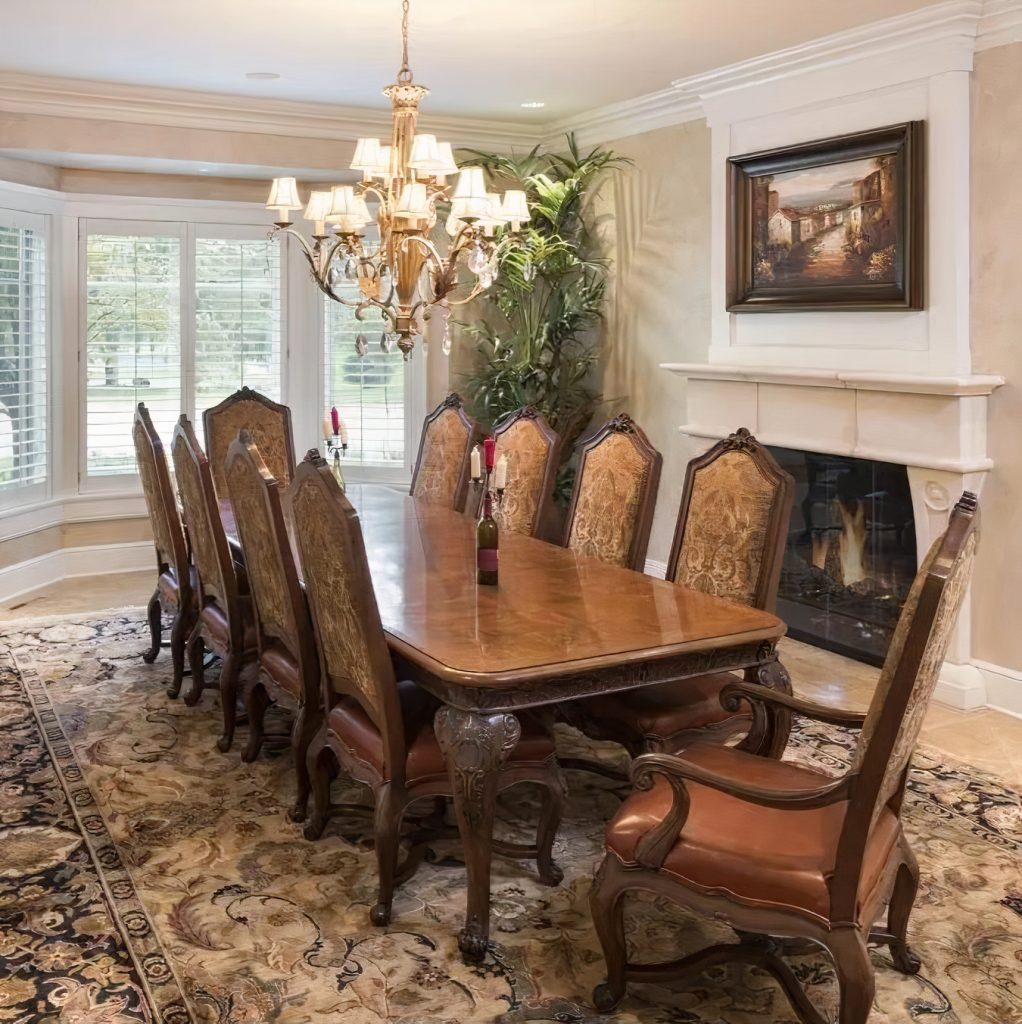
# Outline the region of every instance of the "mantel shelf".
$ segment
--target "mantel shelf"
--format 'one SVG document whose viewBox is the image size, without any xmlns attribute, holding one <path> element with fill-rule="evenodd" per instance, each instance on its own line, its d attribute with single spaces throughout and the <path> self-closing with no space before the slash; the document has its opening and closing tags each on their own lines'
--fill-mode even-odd
<svg viewBox="0 0 1022 1024">
<path fill-rule="evenodd" d="M 990 374 L 966 374 L 955 376 L 934 376 L 922 374 L 889 374 L 874 372 L 807 369 L 736 364 L 662 363 L 660 368 L 692 379 L 734 381 L 795 386 L 951 396 L 967 396 L 988 395 L 1005 382 L 1003 377 Z"/>
</svg>

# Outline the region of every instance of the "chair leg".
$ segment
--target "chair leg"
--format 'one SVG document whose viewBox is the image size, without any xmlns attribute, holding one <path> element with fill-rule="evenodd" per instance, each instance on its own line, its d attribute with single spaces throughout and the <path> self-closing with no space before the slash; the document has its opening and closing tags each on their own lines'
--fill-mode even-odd
<svg viewBox="0 0 1022 1024">
<path fill-rule="evenodd" d="M 898 871 L 888 911 L 888 930 L 891 935 L 890 950 L 896 968 L 904 974 L 913 975 L 918 973 L 921 967 L 921 960 L 907 944 L 907 930 L 919 883 L 919 869 L 914 853 L 906 844 L 905 849 L 905 859 Z"/>
<path fill-rule="evenodd" d="M 378 865 L 379 889 L 378 901 L 370 912 L 370 921 L 377 926 L 384 926 L 390 923 L 400 843 L 400 828 L 404 807 L 403 792 L 395 788 L 393 782 L 386 782 L 376 788 L 375 797 L 374 832 L 376 853 Z"/>
<path fill-rule="evenodd" d="M 180 692 L 184 678 L 186 646 L 190 624 L 190 617 L 184 609 L 179 609 L 175 617 L 171 634 L 171 650 L 173 669 L 172 681 L 166 692 L 171 699 L 176 699 Z"/>
<path fill-rule="evenodd" d="M 161 647 L 162 639 L 162 631 L 160 595 L 159 588 L 157 588 L 150 599 L 147 606 L 147 619 L 150 632 L 151 647 L 142 654 L 143 661 L 147 664 L 152 664 L 158 655 Z"/>
<path fill-rule="evenodd" d="M 247 743 L 242 755 L 242 760 L 247 763 L 254 761 L 259 755 L 264 738 L 264 728 L 265 712 L 271 701 L 265 687 L 258 681 L 245 689 L 244 700 L 248 719 L 249 735 Z"/>
<path fill-rule="evenodd" d="M 566 794 L 563 778 L 556 768 L 549 781 L 543 785 L 543 804 L 537 828 L 537 869 L 540 880 L 546 885 L 553 886 L 559 885 L 563 879 L 563 871 L 553 860 L 553 846 L 562 817 Z"/>
<path fill-rule="evenodd" d="M 190 686 L 184 698 L 185 704 L 190 707 L 195 706 L 201 698 L 205 684 L 204 665 L 205 644 L 197 623 L 188 641 L 187 647 L 188 661 L 191 677 Z"/>
<path fill-rule="evenodd" d="M 315 840 L 320 838 L 326 826 L 330 809 L 330 791 L 331 775 L 329 761 L 333 756 L 326 743 L 327 732 L 325 724 L 321 724 L 311 742 L 306 754 L 306 762 L 311 788 L 313 807 L 312 816 L 304 824 L 303 835 L 308 840 Z"/>
<path fill-rule="evenodd" d="M 292 731 L 292 745 L 294 753 L 297 788 L 295 802 L 288 813 L 289 821 L 300 822 L 305 821 L 311 788 L 311 781 L 307 758 L 308 753 L 318 728 L 319 714 L 310 714 L 306 707 L 302 706 L 296 715 Z"/>
<path fill-rule="evenodd" d="M 867 1024 L 875 993 L 875 975 L 865 938 L 857 928 L 847 927 L 832 931 L 825 941 L 833 960 L 838 977 L 840 998 L 838 1024 Z"/>
<path fill-rule="evenodd" d="M 626 890 L 620 875 L 622 869 L 616 859 L 611 854 L 606 854 L 596 875 L 590 897 L 591 914 L 607 965 L 607 981 L 594 988 L 592 999 L 597 1010 L 602 1013 L 608 1013 L 614 1009 L 625 995 L 626 985 L 627 951 L 625 939 L 622 896 Z"/>
<path fill-rule="evenodd" d="M 232 649 L 228 651 L 222 666 L 220 680 L 221 701 L 224 730 L 217 743 L 217 748 L 223 753 L 229 751 L 233 743 L 237 710 L 237 693 L 238 679 L 240 672 L 240 655 Z"/>
</svg>

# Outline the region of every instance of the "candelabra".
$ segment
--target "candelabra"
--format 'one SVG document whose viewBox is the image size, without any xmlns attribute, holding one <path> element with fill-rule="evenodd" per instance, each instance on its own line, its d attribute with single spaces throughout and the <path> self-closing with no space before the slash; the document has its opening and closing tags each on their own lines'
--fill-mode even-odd
<svg viewBox="0 0 1022 1024">
<path fill-rule="evenodd" d="M 337 433 L 333 433 L 324 438 L 325 455 L 331 460 L 331 470 L 342 491 L 346 488 L 341 462 L 342 455 L 346 455 L 348 447 L 347 440 Z"/>
</svg>

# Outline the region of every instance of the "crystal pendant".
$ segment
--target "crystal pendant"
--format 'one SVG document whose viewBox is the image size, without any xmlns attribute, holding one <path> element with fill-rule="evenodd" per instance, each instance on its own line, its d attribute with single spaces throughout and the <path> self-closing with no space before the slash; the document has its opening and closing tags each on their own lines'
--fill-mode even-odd
<svg viewBox="0 0 1022 1024">
<path fill-rule="evenodd" d="M 478 275 L 485 270 L 488 260 L 481 246 L 477 245 L 472 251 L 468 259 L 468 266 L 469 270 Z"/>
<path fill-rule="evenodd" d="M 394 339 L 391 333 L 386 332 L 382 332 L 380 338 L 380 348 L 385 353 L 389 353 L 393 350 L 394 344 Z"/>
<path fill-rule="evenodd" d="M 441 345 L 443 353 L 446 356 L 450 354 L 452 342 L 448 320 L 445 319 Z"/>
<path fill-rule="evenodd" d="M 356 281 L 358 277 L 358 268 L 356 260 L 352 257 L 349 257 L 346 261 L 344 267 L 344 276 L 349 281 Z"/>
<path fill-rule="evenodd" d="M 368 353 L 369 347 L 365 334 L 360 333 L 356 338 L 355 345 L 356 352 L 359 357 L 363 357 Z"/>
<path fill-rule="evenodd" d="M 328 273 L 327 278 L 328 283 L 331 287 L 336 286 L 341 279 L 342 275 L 340 269 L 336 267 L 331 267 Z"/>
</svg>

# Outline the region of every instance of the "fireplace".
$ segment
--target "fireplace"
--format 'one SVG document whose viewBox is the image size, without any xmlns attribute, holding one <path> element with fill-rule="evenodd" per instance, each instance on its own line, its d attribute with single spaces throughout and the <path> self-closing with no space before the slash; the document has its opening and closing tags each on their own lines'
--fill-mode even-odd
<svg viewBox="0 0 1022 1024">
<path fill-rule="evenodd" d="M 778 613 L 788 624 L 790 636 L 871 664 L 881 665 L 916 571 L 917 557 L 912 496 L 908 473 L 903 465 L 863 458 L 771 447 L 774 458 L 796 480 L 793 506 L 778 595 Z"/>
</svg>

